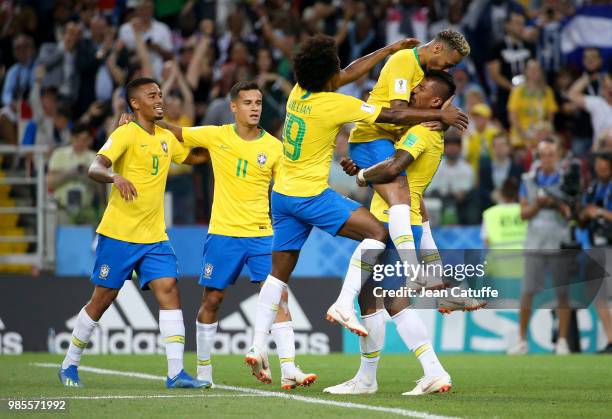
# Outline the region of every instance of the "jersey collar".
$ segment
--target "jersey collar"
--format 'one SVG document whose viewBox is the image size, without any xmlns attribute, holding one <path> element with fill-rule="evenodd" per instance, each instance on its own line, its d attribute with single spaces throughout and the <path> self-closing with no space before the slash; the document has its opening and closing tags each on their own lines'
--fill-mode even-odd
<svg viewBox="0 0 612 419">
<path fill-rule="evenodd" d="M 253 141 L 257 140 L 261 138 L 265 135 L 266 131 L 262 128 L 259 125 L 258 127 L 260 131 L 260 132 L 257 137 L 256 137 L 252 140 L 245 140 L 238 134 L 236 126 L 236 123 L 233 123 L 232 126 L 233 130 L 237 137 L 238 137 L 244 141 Z"/>
<path fill-rule="evenodd" d="M 413 48 L 413 51 L 418 64 L 422 71 L 423 71 L 423 68 L 421 63 L 420 60 L 417 48 Z"/>
</svg>

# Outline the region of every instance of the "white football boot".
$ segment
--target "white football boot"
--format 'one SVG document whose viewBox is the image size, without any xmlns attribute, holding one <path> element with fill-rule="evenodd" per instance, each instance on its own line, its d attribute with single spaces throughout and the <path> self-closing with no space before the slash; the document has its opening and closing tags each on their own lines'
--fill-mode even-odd
<svg viewBox="0 0 612 419">
<path fill-rule="evenodd" d="M 369 383 L 365 382 L 362 377 L 357 376 L 345 382 L 337 385 L 325 388 L 322 392 L 326 393 L 339 395 L 360 394 L 371 394 L 376 393 L 378 389 L 377 382 Z"/>
<path fill-rule="evenodd" d="M 450 295 L 446 297 L 438 297 L 437 302 L 438 311 L 443 314 L 449 314 L 455 311 L 474 311 L 482 308 L 487 305 L 487 301 L 473 298 L 469 297 L 455 297 Z"/>
<path fill-rule="evenodd" d="M 527 341 L 521 339 L 517 344 L 507 350 L 507 355 L 526 355 L 528 352 L 528 346 Z"/>
<path fill-rule="evenodd" d="M 306 373 L 302 372 L 300 368 L 296 366 L 294 369 L 294 376 L 282 376 L 281 381 L 281 388 L 287 390 L 293 389 L 299 386 L 308 386 L 316 381 L 317 375 L 313 373 Z"/>
<path fill-rule="evenodd" d="M 559 338 L 556 345 L 555 350 L 555 354 L 558 355 L 568 355 L 571 353 L 567 340 L 564 338 Z"/>
<path fill-rule="evenodd" d="M 432 377 L 425 376 L 418 380 L 416 385 L 414 389 L 408 392 L 402 393 L 402 395 L 409 396 L 416 396 L 435 393 L 442 393 L 449 392 L 452 387 L 451 377 L 447 374 L 442 376 Z"/>
<path fill-rule="evenodd" d="M 337 322 L 350 331 L 360 336 L 365 337 L 369 334 L 368 333 L 364 326 L 359 322 L 356 316 L 355 312 L 353 308 L 346 308 L 341 306 L 336 302 L 328 309 L 326 317 L 328 321 L 333 322 Z"/>
<path fill-rule="evenodd" d="M 268 384 L 272 383 L 272 377 L 266 352 L 261 351 L 253 345 L 245 356 L 245 362 L 250 366 L 252 371 L 252 375 L 256 377 L 260 381 Z"/>
</svg>

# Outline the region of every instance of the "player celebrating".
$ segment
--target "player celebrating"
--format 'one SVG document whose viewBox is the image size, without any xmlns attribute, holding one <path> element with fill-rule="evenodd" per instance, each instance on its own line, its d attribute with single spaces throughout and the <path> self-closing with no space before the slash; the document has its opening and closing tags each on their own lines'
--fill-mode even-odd
<svg viewBox="0 0 612 419">
<path fill-rule="evenodd" d="M 410 216 L 416 247 L 430 251 L 436 248 L 435 244 L 429 230 L 427 240 L 423 235 L 421 207 L 423 193 L 435 174 L 443 153 L 443 131 L 433 131 L 421 125 L 417 125 L 410 128 L 395 146 L 395 152 L 393 157 L 364 170 L 359 168 L 352 160 L 348 159 L 342 162 L 345 171 L 352 176 L 359 173 L 361 186 L 365 186 L 364 179 L 369 183 L 378 184 L 392 180 L 409 168 L 408 179 L 412 210 Z M 403 395 L 419 395 L 449 391 L 452 385 L 450 377 L 440 363 L 428 338 L 425 325 L 415 310 L 408 308 L 408 298 L 394 298 L 385 301 L 385 307 L 395 324 L 399 335 L 409 349 L 415 353 L 423 368 L 424 376 L 413 390 Z M 326 388 L 324 392 L 335 394 L 369 394 L 377 391 L 376 372 L 385 337 L 385 323 L 384 310 L 372 291 L 374 286 L 371 280 L 362 290 L 359 299 L 363 322 L 369 333 L 366 337 L 360 338 L 361 364 L 359 370 L 354 378 L 338 385 Z M 451 76 L 447 72 L 432 70 L 427 73 L 424 79 L 414 90 L 409 103 L 416 108 L 439 108 L 454 94 L 455 85 Z M 379 194 L 375 194 L 371 206 L 372 213 L 381 221 L 388 222 L 390 217 L 387 211 L 389 207 Z M 405 278 L 391 278 L 375 285 L 387 289 L 405 285 Z M 393 248 L 390 242 L 387 248 Z"/>
<path fill-rule="evenodd" d="M 202 147 L 208 150 L 211 156 L 215 181 L 212 216 L 204 248 L 204 254 L 199 284 L 205 286 L 203 297 L 196 324 L 197 332 L 198 379 L 212 383 L 211 349 L 218 324 L 218 312 L 225 295 L 225 289 L 235 282 L 244 266 L 248 266 L 251 276 L 251 282 L 263 283 L 271 269 L 272 228 L 269 215 L 269 190 L 271 181 L 276 174 L 283 150 L 281 142 L 258 126 L 262 110 L 262 94 L 256 82 L 243 81 L 234 85 L 230 91 L 230 105 L 236 123 L 220 126 L 204 126 L 189 128 L 181 128 L 165 124 L 173 133 L 188 146 Z M 295 343 L 286 290 L 282 296 L 280 307 L 271 329 L 281 364 L 282 375 L 281 384 L 283 390 L 310 384 L 316 380 L 316 374 L 304 374 L 294 363 Z M 269 368 L 259 370 L 256 376 L 260 381 L 271 383 L 271 376 Z"/>
<path fill-rule="evenodd" d="M 64 386 L 82 387 L 78 372 L 81 357 L 100 318 L 116 298 L 124 282 L 130 279 L 135 270 L 143 290 L 152 290 L 160 306 L 159 327 L 165 345 L 168 368 L 167 388 L 193 388 L 210 387 L 210 383 L 192 378 L 183 370 L 183 359 L 185 332 L 177 282 L 177 260 L 165 231 L 163 199 L 170 162 L 196 164 L 207 160 L 207 155 L 197 148 L 189 152 L 177 140 L 172 133 L 155 125 L 155 121 L 163 119 L 163 103 L 161 91 L 157 82 L 148 78 L 138 78 L 126 85 L 126 99 L 135 114 L 135 120 L 114 130 L 89 169 L 89 176 L 100 183 L 113 183 L 109 202 L 97 231 L 99 235 L 94 269 L 90 280 L 96 285 L 91 299 L 78 315 L 69 348 L 59 372 L 59 379 Z"/>
<path fill-rule="evenodd" d="M 364 121 L 369 123 L 382 122 L 411 125 L 425 121 L 438 120 L 463 127 L 467 122 L 466 116 L 452 106 L 446 110 L 414 109 L 391 109 L 365 103 L 358 99 L 333 92 L 336 88 L 359 78 L 384 58 L 400 50 L 414 46 L 418 40 L 404 40 L 381 49 L 354 62 L 341 71 L 333 38 L 318 34 L 304 42 L 294 58 L 294 66 L 297 82 L 288 98 L 284 134 L 284 153 L 280 163 L 280 171 L 272 191 L 272 212 L 274 227 L 272 258 L 272 270 L 259 294 L 253 345 L 244 359 L 256 372 L 268 365 L 265 347 L 266 336 L 276 314 L 280 300 L 299 257 L 299 252 L 314 225 L 333 235 L 341 235 L 361 242 L 352 256 L 341 295 L 328 311 L 328 316 L 357 334 L 366 335 L 366 331 L 356 318 L 353 308 L 353 301 L 360 291 L 363 277 L 367 278 L 380 253 L 386 248 L 387 230 L 367 209 L 331 190 L 327 183 L 336 136 L 341 126 L 348 122 Z"/>
<path fill-rule="evenodd" d="M 386 106 L 396 109 L 403 109 L 407 107 L 413 90 L 423 79 L 425 70 L 444 70 L 458 64 L 470 51 L 469 44 L 459 32 L 449 29 L 440 32 L 430 43 L 408 50 L 402 50 L 392 55 L 383 68 L 376 84 L 370 93 L 368 104 Z M 411 194 L 407 186 L 406 173 L 402 171 L 397 176 L 384 183 L 377 183 L 372 185 L 377 195 L 389 205 L 388 214 L 389 234 L 399 252 L 400 258 L 411 265 L 417 265 L 414 234 L 420 233 L 412 230 L 410 224 L 405 221 L 411 218 L 411 213 L 419 217 L 420 202 L 416 201 L 411 204 Z M 394 155 L 394 143 L 405 133 L 406 128 L 387 124 L 358 122 L 349 137 L 349 149 L 352 160 L 361 167 L 370 167 Z M 462 308 L 470 301 L 465 300 L 459 305 L 446 305 L 457 309 Z M 422 278 L 411 278 L 425 285 Z M 439 281 L 427 286 L 442 286 Z"/>
</svg>

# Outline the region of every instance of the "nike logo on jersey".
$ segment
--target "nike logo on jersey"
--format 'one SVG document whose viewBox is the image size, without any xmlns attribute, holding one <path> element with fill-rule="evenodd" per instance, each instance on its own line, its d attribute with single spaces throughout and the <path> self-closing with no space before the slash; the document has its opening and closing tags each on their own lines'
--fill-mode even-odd
<svg viewBox="0 0 612 419">
<path fill-rule="evenodd" d="M 220 144 L 219 148 L 220 147 L 223 150 L 229 150 L 232 148 L 228 146 L 227 146 L 224 144 Z"/>
</svg>

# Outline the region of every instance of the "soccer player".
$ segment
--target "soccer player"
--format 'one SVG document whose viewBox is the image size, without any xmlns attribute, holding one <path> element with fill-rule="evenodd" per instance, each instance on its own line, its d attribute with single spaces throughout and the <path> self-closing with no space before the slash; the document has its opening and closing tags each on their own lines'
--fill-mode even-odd
<svg viewBox="0 0 612 419">
<path fill-rule="evenodd" d="M 425 326 L 417 311 L 408 307 L 408 298 L 391 298 L 384 300 L 384 307 L 373 294 L 374 283 L 370 280 L 362 289 L 359 299 L 363 322 L 368 332 L 367 336 L 360 338 L 361 364 L 356 376 L 352 379 L 338 385 L 324 389 L 324 392 L 335 394 L 368 394 L 377 392 L 376 372 L 385 337 L 385 308 L 395 324 L 400 337 L 421 363 L 424 373 L 414 389 L 403 395 L 419 395 L 449 391 L 452 385 L 450 376 L 441 365 L 429 340 Z M 363 170 L 350 159 L 343 161 L 343 167 L 350 176 L 359 173 L 358 183 L 362 186 L 366 186 L 365 181 L 374 184 L 384 183 L 397 178 L 400 173 L 409 170 L 408 180 L 411 200 L 410 222 L 416 245 L 419 249 L 435 250 L 433 238 L 422 241 L 423 230 L 421 209 L 422 205 L 422 196 L 436 171 L 443 153 L 443 132 L 431 130 L 419 124 L 410 128 L 396 144 L 393 157 Z M 451 75 L 443 71 L 432 70 L 427 72 L 422 82 L 414 88 L 409 103 L 416 108 L 439 108 L 454 94 L 455 86 Z M 389 206 L 377 192 L 371 203 L 371 211 L 380 220 L 387 223 L 390 219 Z M 390 278 L 374 285 L 387 289 L 405 285 L 405 278 Z M 393 244 L 389 241 L 388 248 L 393 248 Z"/>
<path fill-rule="evenodd" d="M 163 118 L 163 102 L 160 87 L 156 81 L 148 78 L 137 78 L 126 85 L 126 99 L 135 115 L 135 120 L 114 130 L 89 169 L 89 177 L 99 182 L 113 184 L 109 202 L 97 231 L 98 237 L 95 263 L 91 279 L 95 287 L 91 299 L 79 313 L 68 350 L 59 372 L 59 379 L 64 386 L 82 387 L 78 372 L 81 357 L 100 318 L 116 298 L 124 282 L 131 279 L 133 270 L 137 274 L 142 290 L 152 290 L 160 306 L 159 327 L 165 346 L 168 367 L 167 388 L 193 388 L 210 387 L 210 382 L 200 381 L 188 375 L 183 368 L 185 332 L 177 282 L 177 260 L 165 231 L 163 198 L 170 163 L 197 164 L 208 160 L 208 155 L 201 149 L 187 150 L 180 144 L 172 133 L 155 125 L 155 122 Z"/>
<path fill-rule="evenodd" d="M 201 147 L 208 150 L 211 156 L 215 181 L 215 188 L 211 220 L 205 244 L 200 282 L 205 288 L 196 323 L 197 331 L 197 345 L 198 379 L 212 383 L 211 351 L 218 324 L 218 311 L 225 296 L 227 286 L 234 284 L 244 266 L 248 267 L 252 282 L 262 284 L 271 271 L 272 227 L 269 214 L 269 192 L 271 181 L 276 175 L 283 150 L 281 142 L 258 126 L 262 110 L 262 93 L 257 84 L 251 80 L 236 83 L 230 90 L 230 105 L 236 123 L 219 126 L 202 126 L 182 129 L 168 124 L 164 125 L 188 146 Z M 295 341 L 288 305 L 288 296 L 285 290 L 271 331 L 281 363 L 281 388 L 288 389 L 310 384 L 316 380 L 316 374 L 304 374 L 294 363 L 295 351 Z M 260 381 L 271 383 L 271 375 L 269 368 L 260 370 L 256 376 Z"/>
<path fill-rule="evenodd" d="M 253 344 L 245 358 L 255 372 L 268 365 L 264 341 L 277 312 L 280 300 L 299 257 L 299 253 L 311 230 L 315 226 L 333 235 L 341 235 L 361 242 L 352 256 L 341 295 L 328 311 L 327 316 L 353 332 L 362 335 L 368 334 L 355 316 L 353 302 L 362 287 L 362 277 L 367 278 L 379 255 L 386 248 L 387 232 L 381 222 L 359 204 L 331 190 L 328 185 L 329 170 L 337 133 L 344 123 L 363 121 L 370 123 L 381 122 L 409 125 L 435 120 L 464 127 L 467 122 L 466 116 L 453 106 L 446 109 L 392 109 L 365 103 L 360 100 L 334 92 L 338 87 L 357 79 L 366 73 L 378 62 L 399 50 L 415 46 L 415 40 L 403 40 L 374 52 L 352 63 L 341 71 L 333 38 L 321 34 L 304 41 L 294 59 L 296 83 L 288 99 L 283 138 L 284 153 L 280 163 L 280 170 L 274 185 L 271 199 L 274 233 L 272 253 L 272 269 L 259 294 Z"/>
<path fill-rule="evenodd" d="M 459 32 L 448 29 L 438 33 L 432 41 L 419 47 L 399 51 L 392 55 L 385 64 L 377 81 L 368 98 L 368 104 L 386 106 L 396 109 L 407 109 L 412 90 L 423 80 L 425 70 L 445 70 L 459 63 L 470 51 L 469 44 Z M 389 205 L 388 214 L 389 232 L 402 260 L 412 265 L 417 264 L 414 234 L 408 220 L 412 213 L 419 214 L 419 208 L 411 204 L 411 196 L 406 178 L 406 173 L 402 171 L 394 178 L 384 183 L 372 184 L 373 190 Z M 360 167 L 370 167 L 393 156 L 395 143 L 406 131 L 406 127 L 386 124 L 358 122 L 351 132 L 349 139 L 349 152 L 352 160 Z M 428 284 L 421 278 L 410 278 L 428 287 L 441 287 L 440 281 L 432 281 Z"/>
</svg>

